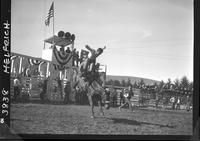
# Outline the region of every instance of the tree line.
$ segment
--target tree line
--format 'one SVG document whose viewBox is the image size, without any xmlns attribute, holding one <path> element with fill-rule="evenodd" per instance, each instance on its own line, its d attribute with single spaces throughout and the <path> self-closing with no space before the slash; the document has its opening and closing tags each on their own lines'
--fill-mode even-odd
<svg viewBox="0 0 200 141">
<path fill-rule="evenodd" d="M 159 91 L 163 90 L 176 91 L 180 93 L 185 93 L 189 94 L 192 93 L 193 89 L 193 84 L 192 80 L 191 83 L 187 77 L 188 76 L 183 76 L 183 77 L 179 79 L 177 77 L 176 79 L 172 81 L 169 77 L 166 83 L 162 80 L 158 83 L 154 82 L 153 84 L 148 84 L 143 81 L 145 80 L 141 78 L 139 81 L 136 81 L 133 83 L 132 84 L 130 79 L 126 80 L 120 80 L 122 81 L 117 80 L 113 80 L 111 79 L 107 81 L 106 80 L 106 85 L 111 85 L 115 86 L 126 87 L 130 85 L 134 88 L 146 89 L 151 90 L 153 89 Z"/>
</svg>

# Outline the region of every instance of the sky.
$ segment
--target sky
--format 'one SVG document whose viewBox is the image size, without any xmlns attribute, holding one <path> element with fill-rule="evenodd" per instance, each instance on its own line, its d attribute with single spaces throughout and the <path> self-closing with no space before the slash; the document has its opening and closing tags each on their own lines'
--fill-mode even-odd
<svg viewBox="0 0 200 141">
<path fill-rule="evenodd" d="M 158 81 L 163 80 L 166 82 L 168 78 L 175 80 L 176 78 L 180 79 L 184 76 L 187 76 L 190 81 L 193 81 L 193 7 L 193 0 L 54 0 L 54 7 L 55 17 L 54 15 L 55 34 L 62 30 L 63 31 L 72 33 L 76 35 L 75 43 L 75 47 L 78 50 L 85 49 L 85 45 L 88 45 L 95 49 L 106 45 L 106 48 L 101 56 L 96 60 L 102 64 L 107 65 L 107 74 L 111 75 L 132 76 L 153 79 Z M 46 17 L 52 2 L 52 0 L 11 0 L 11 51 L 13 52 L 40 58 L 42 57 L 42 51 L 44 44 L 43 40 L 49 38 L 53 33 L 53 22 L 52 18 L 49 27 L 45 26 L 45 17 Z"/>
</svg>

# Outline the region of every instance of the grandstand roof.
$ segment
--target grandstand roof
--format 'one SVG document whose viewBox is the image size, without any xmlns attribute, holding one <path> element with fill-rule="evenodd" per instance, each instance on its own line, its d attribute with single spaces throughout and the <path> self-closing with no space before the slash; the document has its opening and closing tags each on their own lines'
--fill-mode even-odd
<svg viewBox="0 0 200 141">
<path fill-rule="evenodd" d="M 55 34 L 54 36 L 53 36 L 49 38 L 44 40 L 44 42 L 48 43 L 53 44 L 54 41 L 55 43 L 55 45 L 60 46 L 67 46 L 73 43 L 73 41 L 70 41 L 64 38 L 56 36 Z"/>
</svg>

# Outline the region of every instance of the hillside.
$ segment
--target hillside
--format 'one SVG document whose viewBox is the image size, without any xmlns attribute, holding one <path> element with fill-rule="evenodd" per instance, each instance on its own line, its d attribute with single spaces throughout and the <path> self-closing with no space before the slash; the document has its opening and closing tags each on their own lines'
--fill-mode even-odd
<svg viewBox="0 0 200 141">
<path fill-rule="evenodd" d="M 161 82 L 159 81 L 150 79 L 137 77 L 129 76 L 120 76 L 106 75 L 106 81 L 108 81 L 112 79 L 113 80 L 119 80 L 121 82 L 123 80 L 128 81 L 126 80 L 130 79 L 132 84 L 136 82 L 139 82 L 142 78 L 146 84 L 151 84 L 156 82 L 157 83 Z"/>
</svg>

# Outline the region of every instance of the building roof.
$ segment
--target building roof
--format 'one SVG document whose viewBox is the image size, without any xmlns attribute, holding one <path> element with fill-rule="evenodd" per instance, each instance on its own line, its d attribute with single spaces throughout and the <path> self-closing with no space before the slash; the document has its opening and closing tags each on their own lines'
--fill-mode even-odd
<svg viewBox="0 0 200 141">
<path fill-rule="evenodd" d="M 54 41 L 55 43 L 55 45 L 60 46 L 67 46 L 73 43 L 73 41 L 70 41 L 65 38 L 59 37 L 55 35 L 51 37 L 43 41 L 47 43 L 53 44 Z"/>
<path fill-rule="evenodd" d="M 19 56 L 32 59 L 36 60 L 40 60 L 46 62 L 50 62 L 50 61 L 40 58 L 38 58 L 34 57 L 21 54 L 12 52 L 10 53 L 13 55 Z"/>
</svg>

